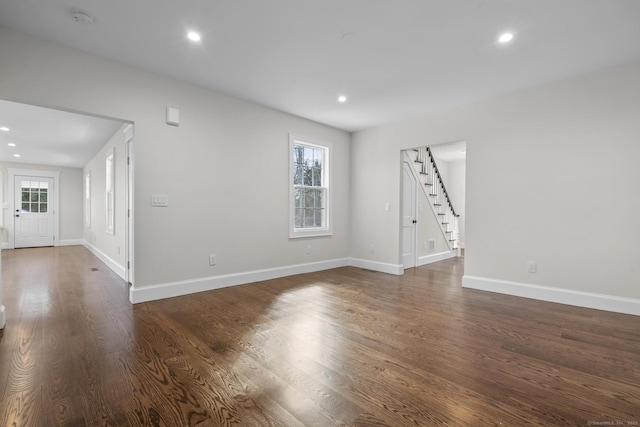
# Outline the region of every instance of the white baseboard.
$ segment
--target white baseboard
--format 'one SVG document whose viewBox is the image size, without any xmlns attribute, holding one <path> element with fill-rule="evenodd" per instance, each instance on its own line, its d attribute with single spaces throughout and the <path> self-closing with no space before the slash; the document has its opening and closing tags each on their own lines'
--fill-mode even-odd
<svg viewBox="0 0 640 427">
<path fill-rule="evenodd" d="M 55 244 L 55 246 L 71 246 L 84 245 L 85 241 L 81 239 L 68 239 L 64 240 L 58 240 Z M 13 249 L 13 248 L 9 246 L 9 242 L 2 242 L 0 246 L 0 249 Z"/>
<path fill-rule="evenodd" d="M 402 264 L 392 264 L 373 261 L 361 259 L 354 258 L 350 258 L 350 266 L 377 271 L 389 274 L 398 275 L 404 275 L 404 268 Z"/>
<path fill-rule="evenodd" d="M 462 279 L 462 287 L 467 288 L 481 290 L 551 302 L 581 307 L 634 315 L 640 315 L 640 300 L 629 298 L 550 287 L 481 277 L 469 276 L 465 275 Z"/>
<path fill-rule="evenodd" d="M 57 246 L 73 246 L 84 245 L 85 241 L 82 239 L 68 239 L 64 240 L 60 240 L 57 242 Z"/>
<path fill-rule="evenodd" d="M 457 249 L 452 251 L 447 251 L 429 255 L 423 256 L 418 258 L 417 266 L 421 266 L 440 261 L 448 259 L 457 256 Z"/>
<path fill-rule="evenodd" d="M 130 287 L 130 301 L 134 304 L 206 291 L 261 281 L 274 279 L 297 274 L 301 274 L 342 267 L 350 265 L 348 258 L 338 259 L 259 270 L 183 281 L 140 287 Z"/>
<path fill-rule="evenodd" d="M 82 241 L 82 243 L 87 249 L 104 263 L 120 277 L 125 281 L 125 271 L 124 267 L 120 265 L 114 260 L 92 245 L 86 241 Z"/>
<path fill-rule="evenodd" d="M 0 329 L 4 329 L 4 328 L 6 324 L 6 314 L 5 307 L 4 305 L 0 305 Z"/>
</svg>

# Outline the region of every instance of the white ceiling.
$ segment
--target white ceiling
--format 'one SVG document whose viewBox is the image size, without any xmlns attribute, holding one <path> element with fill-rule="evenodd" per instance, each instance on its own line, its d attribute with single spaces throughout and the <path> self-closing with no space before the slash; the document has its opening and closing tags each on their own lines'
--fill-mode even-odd
<svg viewBox="0 0 640 427">
<path fill-rule="evenodd" d="M 9 127 L 9 131 L 0 131 L 0 161 L 82 168 L 122 126 L 123 122 L 17 103 L 0 100 L 0 127 Z M 21 157 L 13 157 L 16 153 Z M 15 147 L 9 146 L 11 142 Z"/>
<path fill-rule="evenodd" d="M 463 104 L 574 75 L 640 60 L 640 0 L 301 0 L 107 0 L 1 0 L 0 5 L 0 25 L 95 54 L 215 90 L 350 131 L 354 131 Z M 79 24 L 72 18 L 71 9 L 78 8 L 95 17 L 94 24 Z M 202 41 L 196 45 L 186 39 L 187 29 L 202 32 Z M 512 31 L 516 38 L 507 45 L 495 41 L 503 31 Z M 336 101 L 341 93 L 349 98 L 343 105 Z"/>
</svg>

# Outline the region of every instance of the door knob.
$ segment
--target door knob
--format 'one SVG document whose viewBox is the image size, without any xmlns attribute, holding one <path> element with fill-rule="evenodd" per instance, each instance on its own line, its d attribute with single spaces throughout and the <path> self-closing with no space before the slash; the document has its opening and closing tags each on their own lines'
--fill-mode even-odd
<svg viewBox="0 0 640 427">
<path fill-rule="evenodd" d="M 18 217 L 21 215 L 17 214 L 14 216 Z"/>
<path fill-rule="evenodd" d="M 417 223 L 417 220 L 413 220 L 412 223 L 415 223 L 413 224 Z"/>
</svg>

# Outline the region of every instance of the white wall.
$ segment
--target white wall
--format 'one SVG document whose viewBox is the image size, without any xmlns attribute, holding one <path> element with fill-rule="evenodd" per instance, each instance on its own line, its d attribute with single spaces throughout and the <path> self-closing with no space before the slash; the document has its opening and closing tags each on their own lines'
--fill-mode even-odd
<svg viewBox="0 0 640 427">
<path fill-rule="evenodd" d="M 383 205 L 386 200 L 399 204 L 400 175 L 396 159 L 400 149 L 456 141 L 467 141 L 465 276 L 540 285 L 544 287 L 639 299 L 640 247 L 637 243 L 640 238 L 640 199 L 638 195 L 640 146 L 640 62 L 553 83 L 456 109 L 355 133 L 352 142 L 352 156 L 360 161 L 352 163 L 352 217 L 351 250 L 353 256 L 386 263 L 399 263 L 399 217 L 397 209 L 385 213 Z M 365 248 L 373 240 L 388 243 L 371 256 Z M 538 273 L 525 272 L 528 259 L 538 261 Z"/>
<path fill-rule="evenodd" d="M 118 271 L 123 270 L 125 265 L 125 226 L 126 216 L 125 167 L 126 163 L 125 140 L 123 130 L 127 125 L 123 125 L 105 144 L 101 149 L 85 166 L 83 170 L 83 177 L 91 173 L 91 227 L 86 227 L 86 221 L 82 221 L 84 225 L 84 239 L 91 247 L 92 251 L 98 251 L 101 256 L 105 256 L 119 267 Z M 113 148 L 114 152 L 115 180 L 115 217 L 114 234 L 106 233 L 106 158 Z"/>
<path fill-rule="evenodd" d="M 135 188 L 135 287 L 139 287 L 283 266 L 345 258 L 349 248 L 350 135 L 346 132 L 237 99 L 4 29 L 0 29 L 0 98 L 15 101 L 107 116 L 134 122 Z M 333 143 L 334 233 L 332 237 L 288 240 L 288 133 Z M 181 122 L 179 127 L 165 125 L 165 110 L 167 106 L 179 107 Z M 151 193 L 169 194 L 169 206 L 165 208 L 150 207 Z M 213 252 L 217 255 L 218 265 L 210 268 L 207 256 Z M 311 245 L 311 254 L 306 253 L 307 245 Z"/>
<path fill-rule="evenodd" d="M 639 275 L 640 201 L 638 194 L 640 146 L 640 62 L 581 76 L 459 108 L 360 132 L 353 135 L 332 128 L 0 28 L 0 99 L 105 115 L 135 122 L 135 235 L 136 287 L 351 256 L 381 264 L 400 265 L 400 151 L 412 147 L 467 140 L 467 211 L 465 275 L 640 299 Z M 334 142 L 334 235 L 329 238 L 288 240 L 288 133 Z M 181 127 L 165 126 L 164 116 L 167 105 L 181 108 Z M 152 193 L 168 193 L 170 202 L 168 208 L 151 208 L 149 198 Z M 526 260 L 538 261 L 537 274 L 526 274 Z M 209 268 L 206 255 L 216 252 L 219 265 Z M 312 245 L 312 254 L 306 255 L 306 245 Z"/>
<path fill-rule="evenodd" d="M 59 205 L 59 236 L 55 236 L 58 242 L 63 244 L 67 241 L 71 241 L 76 243 L 82 240 L 82 214 L 83 210 L 82 199 L 82 191 L 83 187 L 82 174 L 82 169 L 77 168 L 59 167 L 55 167 L 23 163 L 7 162 L 0 162 L 0 170 L 4 187 L 2 191 L 4 195 L 8 194 L 8 185 L 14 185 L 8 182 L 7 168 L 15 168 L 26 169 L 60 171 L 59 186 L 59 192 L 60 196 Z M 4 245 L 9 241 L 8 230 L 6 225 L 1 234 L 1 241 Z M 5 223 L 11 220 L 11 216 L 7 208 L 3 208 L 3 215 Z"/>
</svg>

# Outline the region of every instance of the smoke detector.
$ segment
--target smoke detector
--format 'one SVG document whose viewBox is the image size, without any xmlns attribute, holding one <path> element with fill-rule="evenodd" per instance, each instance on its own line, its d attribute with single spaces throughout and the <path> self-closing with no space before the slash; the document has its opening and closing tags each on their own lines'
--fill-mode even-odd
<svg viewBox="0 0 640 427">
<path fill-rule="evenodd" d="M 71 12 L 72 16 L 77 23 L 84 24 L 93 24 L 95 20 L 94 17 L 93 17 L 85 12 L 81 11 L 82 10 L 73 9 Z"/>
</svg>

